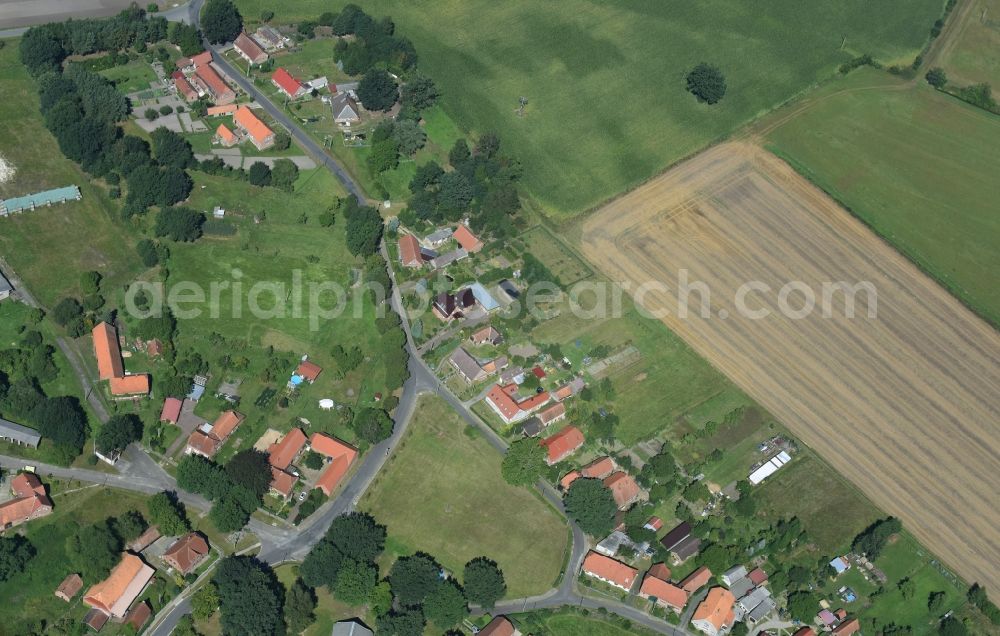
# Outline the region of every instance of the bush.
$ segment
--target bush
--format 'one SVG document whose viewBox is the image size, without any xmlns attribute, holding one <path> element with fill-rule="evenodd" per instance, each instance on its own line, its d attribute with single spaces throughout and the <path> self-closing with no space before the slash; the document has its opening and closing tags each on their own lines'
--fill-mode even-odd
<svg viewBox="0 0 1000 636">
<path fill-rule="evenodd" d="M 154 108 L 149 108 L 144 111 L 144 116 L 147 120 L 152 121 L 156 120 L 159 116 L 159 114 Z"/>
<path fill-rule="evenodd" d="M 164 104 L 166 105 L 161 106 L 159 110 L 160 114 L 164 115 L 168 115 L 172 113 L 173 112 L 173 108 L 169 105 Z"/>
<path fill-rule="evenodd" d="M 725 94 L 727 89 L 725 79 L 721 71 L 718 67 L 706 63 L 701 63 L 692 69 L 687 76 L 687 90 L 696 96 L 699 101 L 710 104 L 714 104 L 721 100 Z"/>
<path fill-rule="evenodd" d="M 939 89 L 943 88 L 947 83 L 947 77 L 945 72 L 941 67 L 936 67 L 929 70 L 925 76 L 926 81 L 932 86 Z"/>
</svg>

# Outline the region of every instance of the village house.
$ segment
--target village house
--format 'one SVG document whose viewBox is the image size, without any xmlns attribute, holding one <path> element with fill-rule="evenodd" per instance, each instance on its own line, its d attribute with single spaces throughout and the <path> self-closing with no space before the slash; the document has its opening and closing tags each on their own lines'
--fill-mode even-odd
<svg viewBox="0 0 1000 636">
<path fill-rule="evenodd" d="M 632 477 L 623 471 L 617 471 L 603 480 L 604 485 L 611 491 L 619 510 L 625 510 L 633 503 L 638 500 L 641 494 L 641 489 Z"/>
<path fill-rule="evenodd" d="M 572 470 L 561 478 L 559 485 L 560 489 L 564 491 L 568 490 L 572 483 L 578 479 L 582 476 L 579 470 Z"/>
<path fill-rule="evenodd" d="M 560 403 L 556 403 L 541 411 L 538 416 L 543 425 L 547 426 L 565 419 L 566 415 L 566 406 Z"/>
<path fill-rule="evenodd" d="M 544 439 L 540 443 L 547 450 L 546 464 L 553 465 L 564 459 L 584 445 L 585 439 L 582 433 L 577 427 L 571 425 L 565 427 L 557 433 Z"/>
<path fill-rule="evenodd" d="M 677 544 L 691 535 L 692 528 L 689 522 L 684 521 L 680 523 L 672 529 L 660 539 L 660 542 L 667 551 L 672 550 Z"/>
<path fill-rule="evenodd" d="M 768 580 L 768 576 L 765 571 L 758 567 L 748 573 L 747 577 L 755 586 L 759 586 L 763 584 Z"/>
<path fill-rule="evenodd" d="M 7 420 L 0 418 L 0 440 L 15 444 L 21 446 L 28 446 L 33 448 L 37 448 L 41 439 L 41 435 L 35 430 Z"/>
<path fill-rule="evenodd" d="M 296 427 L 292 429 L 282 437 L 280 441 L 271 445 L 268 449 L 269 464 L 274 467 L 280 470 L 286 470 L 295 460 L 306 445 L 307 441 L 307 437 L 301 429 Z"/>
<path fill-rule="evenodd" d="M 109 389 L 113 399 L 126 399 L 132 397 L 148 395 L 150 388 L 149 376 L 145 374 L 125 375 L 119 340 L 116 330 L 109 323 L 101 322 L 96 325 L 92 331 L 95 355 L 97 361 L 100 380 L 109 380 Z"/>
<path fill-rule="evenodd" d="M 240 140 L 238 136 L 223 123 L 220 123 L 215 132 L 213 139 L 213 141 L 227 148 L 232 147 L 238 144 Z"/>
<path fill-rule="evenodd" d="M 199 532 L 190 532 L 179 539 L 167 549 L 162 558 L 165 563 L 182 575 L 186 575 L 191 572 L 207 558 L 210 552 L 210 547 L 208 542 Z"/>
<path fill-rule="evenodd" d="M 832 636 L 850 636 L 860 631 L 861 627 L 858 618 L 851 618 L 853 619 L 843 621 L 831 631 Z"/>
<path fill-rule="evenodd" d="M 463 379 L 466 383 L 470 384 L 485 380 L 488 376 L 487 372 L 480 365 L 464 348 L 459 347 L 449 356 L 448 360 L 450 364 Z"/>
<path fill-rule="evenodd" d="M 195 101 L 198 97 L 198 93 L 181 71 L 175 71 L 171 73 L 171 78 L 178 95 L 183 98 L 186 102 L 190 102 Z"/>
<path fill-rule="evenodd" d="M 432 257 L 429 261 L 431 268 L 435 270 L 444 269 L 453 263 L 465 258 L 468 257 L 468 252 L 462 248 L 458 248 L 444 254 Z"/>
<path fill-rule="evenodd" d="M 521 636 L 522 634 L 511 621 L 504 616 L 496 616 L 482 629 L 478 632 L 478 636 Z"/>
<path fill-rule="evenodd" d="M 129 550 L 135 553 L 140 553 L 146 549 L 161 537 L 161 535 L 157 526 L 154 525 L 149 527 L 138 537 L 130 543 L 128 545 Z"/>
<path fill-rule="evenodd" d="M 617 467 L 613 459 L 607 456 L 595 459 L 580 470 L 582 476 L 588 478 L 603 479 L 609 476 L 615 471 Z"/>
<path fill-rule="evenodd" d="M 374 636 L 374 632 L 368 628 L 358 619 L 349 619 L 335 623 L 330 636 Z"/>
<path fill-rule="evenodd" d="M 11 480 L 11 491 L 15 498 L 0 504 L 0 532 L 33 520 L 46 516 L 52 512 L 53 506 L 52 502 L 47 495 L 44 486 L 34 473 L 20 473 Z"/>
<path fill-rule="evenodd" d="M 424 260 L 421 253 L 418 239 L 413 234 L 402 234 L 398 240 L 398 247 L 400 259 L 402 266 L 412 268 L 418 268 L 423 266 Z"/>
<path fill-rule="evenodd" d="M 459 224 L 456 228 L 453 234 L 454 239 L 458 242 L 462 249 L 471 254 L 479 251 L 483 248 L 484 244 L 471 232 L 467 226 L 463 224 Z"/>
<path fill-rule="evenodd" d="M 310 446 L 312 450 L 330 459 L 327 466 L 316 482 L 315 487 L 320 489 L 329 497 L 335 490 L 348 471 L 357 456 L 357 450 L 341 441 L 321 433 L 314 433 L 310 439 Z"/>
<path fill-rule="evenodd" d="M 485 398 L 487 403 L 501 418 L 505 423 L 510 424 L 522 420 L 549 401 L 549 396 L 547 392 L 536 393 L 528 398 L 520 399 L 518 385 L 514 383 L 503 385 L 497 384 L 492 387 Z"/>
<path fill-rule="evenodd" d="M 181 57 L 176 62 L 176 67 L 185 73 L 193 73 L 199 66 L 211 63 L 212 59 L 211 53 L 208 51 L 202 51 L 202 52 L 190 57 Z"/>
<path fill-rule="evenodd" d="M 656 516 L 651 516 L 646 522 L 643 527 L 653 532 L 657 532 L 663 527 L 663 520 Z"/>
<path fill-rule="evenodd" d="M 294 99 L 304 94 L 308 90 L 300 81 L 292 76 L 288 71 L 280 66 L 271 76 L 272 84 L 290 99 Z"/>
<path fill-rule="evenodd" d="M 154 576 L 155 570 L 134 554 L 122 553 L 122 559 L 105 580 L 95 584 L 87 591 L 83 599 L 83 603 L 97 612 L 104 615 L 106 623 L 108 616 L 123 620 L 129 607 L 144 590 Z"/>
<path fill-rule="evenodd" d="M 196 69 L 194 75 L 188 77 L 195 87 L 200 89 L 200 94 L 207 94 L 216 104 L 221 105 L 232 103 L 236 98 L 236 93 L 223 79 L 215 69 L 215 68 L 208 64 L 199 64 Z"/>
<path fill-rule="evenodd" d="M 271 471 L 272 479 L 269 485 L 270 490 L 277 495 L 286 500 L 291 496 L 298 479 L 296 476 L 284 470 L 281 470 L 272 466 Z"/>
<path fill-rule="evenodd" d="M 690 595 L 709 583 L 712 578 L 712 573 L 710 569 L 702 565 L 679 583 L 680 587 Z"/>
<path fill-rule="evenodd" d="M 666 578 L 657 577 L 651 568 L 644 577 L 638 595 L 646 599 L 654 599 L 656 604 L 678 613 L 682 611 L 688 600 L 688 593 L 669 582 L 669 570 Z"/>
<path fill-rule="evenodd" d="M 54 593 L 55 596 L 68 603 L 82 590 L 84 584 L 82 579 L 78 573 L 71 573 L 62 581 Z"/>
<path fill-rule="evenodd" d="M 637 570 L 621 562 L 591 550 L 583 562 L 582 571 L 586 575 L 597 579 L 626 591 L 630 591 L 638 575 Z"/>
<path fill-rule="evenodd" d="M 726 587 L 731 587 L 734 582 L 747 576 L 748 572 L 745 566 L 741 565 L 737 565 L 724 572 L 721 576 L 721 580 Z"/>
<path fill-rule="evenodd" d="M 422 241 L 423 245 L 430 248 L 436 248 L 442 245 L 452 237 L 454 231 L 450 228 L 441 228 L 425 236 Z"/>
<path fill-rule="evenodd" d="M 254 34 L 254 38 L 257 42 L 268 50 L 272 50 L 284 48 L 286 40 L 277 30 L 269 26 L 265 25 L 258 28 Z"/>
<path fill-rule="evenodd" d="M 235 112 L 233 118 L 234 125 L 249 137 L 254 146 L 259 150 L 263 150 L 272 146 L 275 140 L 275 133 L 266 125 L 246 106 L 239 106 Z"/>
<path fill-rule="evenodd" d="M 245 32 L 241 32 L 234 41 L 233 46 L 235 51 L 246 61 L 252 65 L 258 65 L 264 62 L 268 59 L 268 55 L 258 43 L 248 36 Z"/>
<path fill-rule="evenodd" d="M 812 627 L 803 627 L 793 633 L 793 636 L 817 636 L 815 631 Z"/>
<path fill-rule="evenodd" d="M 501 371 L 507 367 L 509 363 L 509 359 L 505 356 L 499 356 L 483 364 L 483 370 L 489 375 L 493 375 Z"/>
<path fill-rule="evenodd" d="M 733 596 L 726 588 L 716 587 L 711 589 L 706 597 L 696 609 L 691 619 L 691 626 L 709 636 L 717 636 L 732 627 L 735 617 Z"/>
<path fill-rule="evenodd" d="M 132 628 L 132 633 L 139 634 L 143 625 L 148 621 L 152 614 L 152 610 L 147 600 L 143 601 L 131 609 L 127 614 L 124 622 Z"/>
<path fill-rule="evenodd" d="M 360 109 L 357 103 L 349 93 L 343 92 L 335 95 L 330 99 L 332 112 L 334 120 L 338 125 L 347 126 L 361 121 L 360 113 Z"/>
<path fill-rule="evenodd" d="M 502 334 L 492 326 L 487 326 L 473 333 L 470 337 L 470 341 L 476 345 L 482 345 L 487 344 L 497 346 L 503 342 Z"/>
<path fill-rule="evenodd" d="M 700 538 L 693 536 L 689 536 L 676 544 L 670 551 L 675 564 L 680 564 L 699 553 L 702 542 Z"/>
<path fill-rule="evenodd" d="M 556 390 L 553 395 L 555 400 L 562 401 L 577 394 L 585 388 L 586 384 L 585 380 L 580 376 L 574 378 L 566 384 Z"/>
<path fill-rule="evenodd" d="M 323 369 L 318 365 L 306 359 L 301 361 L 296 370 L 295 374 L 311 384 L 317 380 Z"/>
<path fill-rule="evenodd" d="M 475 298 L 470 288 L 464 288 L 454 294 L 443 292 L 436 297 L 432 305 L 432 311 L 439 320 L 446 322 L 464 317 L 464 312 L 475 305 Z"/>
<path fill-rule="evenodd" d="M 234 114 L 238 108 L 238 105 L 234 104 L 225 104 L 227 105 L 212 106 L 207 108 L 206 113 L 207 117 L 213 117 Z"/>
<path fill-rule="evenodd" d="M 190 435 L 185 450 L 186 454 L 197 454 L 210 459 L 215 455 L 229 437 L 243 421 L 245 416 L 233 410 L 227 410 L 219 415 L 212 425 L 205 424 Z"/>
</svg>

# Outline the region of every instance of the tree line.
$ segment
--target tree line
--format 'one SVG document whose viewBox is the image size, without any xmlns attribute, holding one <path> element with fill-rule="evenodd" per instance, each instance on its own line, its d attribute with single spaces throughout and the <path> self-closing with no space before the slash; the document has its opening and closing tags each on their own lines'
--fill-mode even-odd
<svg viewBox="0 0 1000 636">
<path fill-rule="evenodd" d="M 178 486 L 186 491 L 203 495 L 214 503 L 209 516 L 216 528 L 222 532 L 232 532 L 245 526 L 253 511 L 259 507 L 269 489 L 272 477 L 267 455 L 254 449 L 238 451 L 224 466 L 197 455 L 186 455 L 178 464 L 176 477 Z"/>
</svg>

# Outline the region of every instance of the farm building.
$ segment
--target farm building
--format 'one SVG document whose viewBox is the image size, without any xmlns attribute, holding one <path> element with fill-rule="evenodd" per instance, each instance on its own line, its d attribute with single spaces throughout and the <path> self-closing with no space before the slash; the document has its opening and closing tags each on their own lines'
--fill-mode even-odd
<svg viewBox="0 0 1000 636">
<path fill-rule="evenodd" d="M 254 38 L 257 42 L 268 50 L 272 50 L 284 48 L 286 42 L 286 38 L 280 34 L 277 30 L 269 26 L 264 25 L 258 28 L 254 34 Z"/>
<path fill-rule="evenodd" d="M 232 103 L 236 97 L 235 91 L 228 85 L 214 68 L 208 64 L 202 64 L 197 66 L 195 73 L 189 78 L 193 85 L 200 89 L 200 94 L 207 94 L 216 104 L 221 105 Z"/>
<path fill-rule="evenodd" d="M 398 241 L 398 247 L 401 264 L 405 267 L 416 268 L 423 266 L 423 259 L 420 252 L 420 246 L 416 237 L 411 234 L 403 234 Z"/>
<path fill-rule="evenodd" d="M 474 253 L 479 251 L 484 247 L 482 241 L 475 236 L 468 227 L 463 224 L 459 224 L 454 231 L 454 237 L 461 247 L 469 253 Z"/>
<path fill-rule="evenodd" d="M 53 507 L 52 501 L 48 498 L 44 486 L 34 473 L 20 473 L 11 480 L 11 491 L 15 497 L 0 504 L 0 531 L 4 531 L 10 528 L 21 524 L 51 514 Z"/>
<path fill-rule="evenodd" d="M 752 485 L 757 485 L 776 472 L 791 460 L 790 456 L 786 451 L 782 451 L 748 475 L 748 479 Z"/>
<path fill-rule="evenodd" d="M 549 394 L 545 392 L 535 394 L 528 398 L 520 399 L 518 395 L 518 384 L 511 383 L 504 385 L 495 385 L 488 393 L 485 399 L 488 405 L 508 424 L 520 421 L 545 404 L 549 399 Z"/>
<path fill-rule="evenodd" d="M 591 550 L 584 560 L 582 570 L 584 574 L 602 581 L 626 591 L 630 591 L 638 575 L 637 570 L 621 562 Z"/>
<path fill-rule="evenodd" d="M 173 83 L 178 95 L 182 97 L 185 101 L 190 102 L 195 101 L 198 97 L 198 93 L 196 90 L 187 79 L 181 71 L 174 71 L 171 75 Z"/>
<path fill-rule="evenodd" d="M 182 575 L 186 575 L 192 571 L 209 556 L 210 548 L 208 541 L 199 532 L 191 532 L 174 542 L 163 555 L 163 561 Z"/>
<path fill-rule="evenodd" d="M 684 590 L 670 583 L 668 579 L 663 579 L 653 574 L 652 569 L 645 576 L 639 591 L 639 596 L 646 599 L 654 599 L 658 605 L 679 613 L 687 603 L 688 595 Z"/>
<path fill-rule="evenodd" d="M 470 336 L 470 340 L 473 344 L 478 345 L 489 344 L 495 346 L 501 344 L 503 340 L 502 334 L 492 326 L 488 326 L 475 332 Z"/>
<path fill-rule="evenodd" d="M 65 203 L 72 200 L 81 200 L 81 194 L 77 185 L 71 185 L 20 197 L 16 197 L 0 201 L 0 217 L 15 213 L 33 210 L 41 206 L 50 206 L 54 203 Z"/>
<path fill-rule="evenodd" d="M 241 32 L 237 37 L 233 43 L 234 49 L 240 56 L 251 65 L 264 63 L 268 58 L 268 55 L 258 43 L 248 36 L 245 32 Z"/>
<path fill-rule="evenodd" d="M 105 616 L 105 620 L 109 617 L 124 619 L 129 607 L 148 585 L 155 573 L 154 569 L 142 561 L 141 557 L 123 552 L 122 559 L 106 579 L 92 586 L 86 593 L 83 599 L 83 603 Z"/>
<path fill-rule="evenodd" d="M 262 150 L 268 148 L 274 144 L 275 136 L 274 132 L 266 125 L 246 106 L 241 106 L 234 112 L 234 124 L 243 132 L 250 137 L 251 141 L 258 150 Z"/>
<path fill-rule="evenodd" d="M 705 599 L 697 608 L 692 616 L 691 626 L 709 636 L 716 636 L 727 631 L 733 625 L 735 617 L 733 595 L 726 589 L 719 587 L 711 589 Z"/>
<path fill-rule="evenodd" d="M 0 418 L 0 439 L 15 444 L 37 448 L 41 439 L 41 435 L 35 430 L 4 419 Z"/>
<path fill-rule="evenodd" d="M 288 97 L 293 99 L 305 94 L 307 88 L 297 79 L 292 76 L 288 71 L 280 67 L 271 76 L 272 84 Z"/>
<path fill-rule="evenodd" d="M 463 379 L 467 383 L 471 384 L 486 379 L 487 373 L 477 361 L 460 346 L 448 358 L 450 364 Z"/>
<path fill-rule="evenodd" d="M 224 124 L 219 124 L 214 135 L 214 141 L 227 148 L 237 145 L 239 142 L 239 137 Z"/>
<path fill-rule="evenodd" d="M 327 496 L 331 495 L 344 477 L 357 456 L 357 450 L 341 441 L 320 433 L 314 433 L 310 439 L 310 446 L 312 450 L 330 459 L 326 468 L 317 481 L 315 486 L 323 491 Z"/>
<path fill-rule="evenodd" d="M 574 426 L 567 426 L 555 434 L 539 442 L 546 448 L 547 453 L 546 462 L 549 466 L 555 464 L 569 456 L 581 447 L 585 443 L 585 439 L 581 431 Z"/>
</svg>

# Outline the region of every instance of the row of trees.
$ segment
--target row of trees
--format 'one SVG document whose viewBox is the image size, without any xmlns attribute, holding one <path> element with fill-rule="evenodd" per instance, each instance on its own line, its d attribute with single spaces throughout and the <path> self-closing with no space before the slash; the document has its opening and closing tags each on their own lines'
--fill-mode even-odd
<svg viewBox="0 0 1000 636">
<path fill-rule="evenodd" d="M 388 16 L 378 20 L 365 13 L 357 4 L 348 4 L 338 13 L 324 13 L 314 22 L 305 22 L 306 33 L 311 33 L 315 26 L 329 26 L 336 36 L 354 35 L 353 40 L 339 39 L 336 45 L 335 56 L 343 65 L 345 72 L 351 75 L 360 75 L 375 67 L 386 67 L 401 74 L 414 68 L 417 62 L 416 50 L 410 40 L 395 34 L 395 25 Z"/>
<path fill-rule="evenodd" d="M 214 503 L 209 516 L 217 529 L 223 532 L 230 532 L 242 528 L 249 520 L 251 514 L 261 503 L 264 495 L 268 492 L 271 479 L 271 473 L 266 454 L 254 449 L 246 449 L 238 452 L 223 466 L 197 455 L 187 455 L 179 462 L 177 470 L 177 483 L 179 487 L 190 492 L 201 494 Z"/>
</svg>

